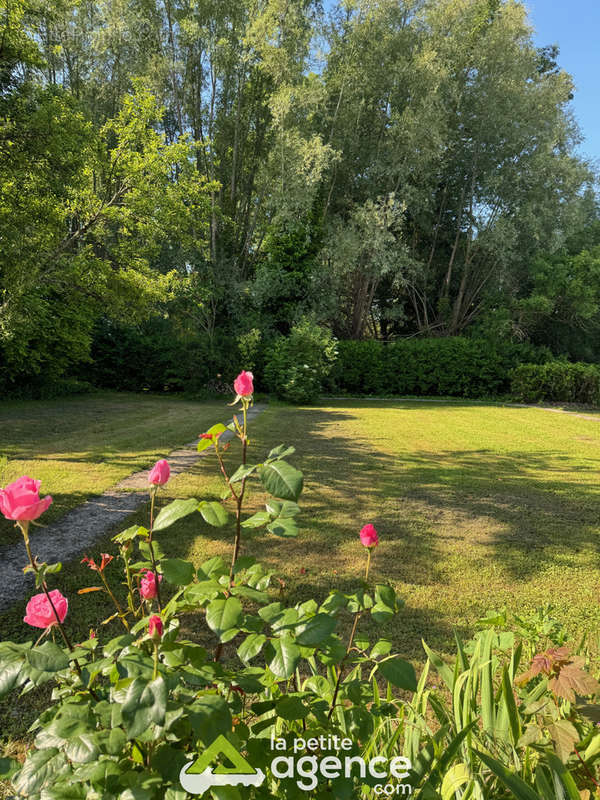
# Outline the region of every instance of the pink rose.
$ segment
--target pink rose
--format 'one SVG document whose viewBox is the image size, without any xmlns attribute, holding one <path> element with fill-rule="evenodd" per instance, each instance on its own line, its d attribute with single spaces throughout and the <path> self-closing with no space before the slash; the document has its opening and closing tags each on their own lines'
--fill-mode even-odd
<svg viewBox="0 0 600 800">
<path fill-rule="evenodd" d="M 41 514 L 45 512 L 52 502 L 52 497 L 48 495 L 41 500 L 39 496 L 39 489 L 41 481 L 32 479 L 27 476 L 23 476 L 0 491 L 0 511 L 8 520 L 29 521 L 37 519 Z"/>
<path fill-rule="evenodd" d="M 161 639 L 163 634 L 163 625 L 161 617 L 157 615 L 154 615 L 149 618 L 148 632 L 150 637 L 156 641 Z"/>
<path fill-rule="evenodd" d="M 378 545 L 379 541 L 378 535 L 375 527 L 371 524 L 367 524 L 361 529 L 360 534 L 360 539 L 362 544 L 366 547 L 374 547 Z"/>
<path fill-rule="evenodd" d="M 23 621 L 34 627 L 45 629 L 57 624 L 57 619 L 45 593 L 40 593 L 32 597 L 29 601 L 26 607 L 26 614 Z M 68 608 L 68 600 L 62 595 L 60 591 L 55 589 L 49 593 L 51 599 L 58 616 L 60 622 L 62 623 L 66 616 Z"/>
<path fill-rule="evenodd" d="M 144 599 L 154 599 L 157 595 L 156 573 L 148 570 L 142 578 L 140 584 L 140 593 Z M 158 576 L 159 583 L 163 580 L 163 575 Z"/>
<path fill-rule="evenodd" d="M 170 476 L 170 468 L 168 462 L 164 459 L 157 461 L 149 473 L 148 480 L 150 484 L 162 486 L 162 485 L 166 484 Z"/>
<path fill-rule="evenodd" d="M 237 376 L 234 382 L 234 389 L 237 395 L 241 397 L 244 397 L 252 395 L 254 390 L 253 383 L 253 375 L 251 372 L 243 371 Z"/>
</svg>

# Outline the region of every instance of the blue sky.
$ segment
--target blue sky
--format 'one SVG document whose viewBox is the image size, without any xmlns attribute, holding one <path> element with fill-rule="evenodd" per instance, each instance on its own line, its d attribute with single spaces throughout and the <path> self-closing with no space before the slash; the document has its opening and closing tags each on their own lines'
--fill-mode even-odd
<svg viewBox="0 0 600 800">
<path fill-rule="evenodd" d="M 525 4 L 530 12 L 530 19 L 536 31 L 535 40 L 538 45 L 558 44 L 560 48 L 559 65 L 573 76 L 576 88 L 573 108 L 585 139 L 580 148 L 583 155 L 600 160 L 600 51 L 599 41 L 600 27 L 600 0 L 526 0 Z"/>
</svg>

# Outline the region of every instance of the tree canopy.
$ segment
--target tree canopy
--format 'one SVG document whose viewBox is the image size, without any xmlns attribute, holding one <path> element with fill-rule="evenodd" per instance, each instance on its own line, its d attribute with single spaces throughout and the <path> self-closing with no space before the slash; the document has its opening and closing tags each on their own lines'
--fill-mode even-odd
<svg viewBox="0 0 600 800">
<path fill-rule="evenodd" d="M 328 13 L 314 0 L 3 0 L 0 6 L 0 348 L 5 388 L 25 380 L 70 373 L 89 358 L 98 324 L 135 325 L 154 316 L 168 322 L 171 335 L 206 337 L 286 334 L 294 322 L 308 314 L 344 339 L 484 333 L 531 339 L 571 356 L 597 360 L 600 322 L 598 210 L 592 169 L 576 154 L 581 135 L 572 114 L 573 81 L 560 67 L 556 47 L 536 48 L 524 4 L 510 0 L 341 0 Z"/>
</svg>

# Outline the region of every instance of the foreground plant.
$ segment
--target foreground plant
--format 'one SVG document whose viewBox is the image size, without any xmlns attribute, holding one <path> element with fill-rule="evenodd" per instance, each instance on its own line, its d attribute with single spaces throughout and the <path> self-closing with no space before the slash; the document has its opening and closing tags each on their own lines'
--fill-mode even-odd
<svg viewBox="0 0 600 800">
<path fill-rule="evenodd" d="M 391 653 L 390 643 L 382 639 L 373 646 L 358 630 L 365 614 L 378 624 L 390 621 L 400 606 L 391 585 L 369 583 L 373 536 L 366 545 L 367 569 L 355 593 L 333 592 L 322 602 L 311 599 L 288 607 L 270 591 L 272 575 L 244 551 L 244 533 L 261 530 L 275 537 L 296 537 L 303 474 L 287 461 L 295 449 L 281 444 L 260 461 L 249 460 L 248 411 L 252 402 L 252 374 L 243 372 L 234 383 L 240 410 L 229 424 L 216 424 L 199 438 L 198 451 L 212 449 L 224 486 L 222 501 L 178 499 L 155 511 L 161 487 L 169 480 L 168 463 L 159 461 L 150 472 L 150 526 L 133 526 L 114 537 L 120 552 L 83 559 L 102 584 L 81 589 L 82 593 L 103 590 L 112 601 L 125 630 L 106 642 L 98 635 L 73 648 L 65 628 L 68 599 L 46 585 L 46 577 L 59 572 L 60 565 L 40 564 L 31 553 L 23 521 L 26 551 L 43 593 L 29 601 L 26 621 L 50 633 L 58 627 L 64 634 L 64 646 L 47 638 L 42 644 L 0 642 L 0 696 L 53 682 L 53 703 L 33 725 L 34 745 L 23 765 L 11 762 L 7 771 L 19 796 L 48 799 L 97 797 L 130 800 L 179 800 L 186 797 L 179 774 L 221 735 L 265 772 L 266 782 L 249 790 L 245 797 L 296 797 L 303 793 L 295 779 L 278 776 L 271 769 L 270 737 L 307 739 L 333 734 L 352 738 L 352 754 L 360 755 L 362 744 L 385 719 L 397 716 L 397 704 L 380 701 L 380 684 L 391 701 L 394 687 L 409 691 L 417 688 L 413 666 Z M 209 526 L 224 527 L 231 523 L 230 505 L 234 510 L 232 547 L 227 560 L 216 556 L 197 567 L 186 560 L 168 557 L 164 544 L 170 528 L 184 517 L 198 512 Z M 180 635 L 180 616 L 192 612 L 202 614 L 212 648 Z M 364 782 L 359 774 L 330 779 L 320 775 L 316 783 L 340 795 L 355 796 Z M 248 515 L 243 511 L 247 482 L 257 481 L 268 496 L 264 510 Z M 240 442 L 241 464 L 231 471 L 224 456 L 232 436 Z M 119 563 L 127 602 L 119 602 L 115 580 Z M 28 496 L 28 506 L 41 514 L 50 501 Z M 240 797 L 214 788 L 213 797 Z M 99 631 L 98 620 L 89 620 L 92 627 Z"/>
<path fill-rule="evenodd" d="M 295 448 L 279 445 L 261 461 L 251 458 L 247 413 L 252 403 L 253 375 L 243 372 L 234 385 L 240 409 L 229 424 L 218 423 L 199 437 L 198 450 L 213 456 L 223 483 L 222 500 L 178 499 L 160 508 L 160 492 L 171 476 L 167 461 L 158 461 L 149 474 L 150 510 L 148 527 L 135 525 L 113 537 L 119 552 L 83 559 L 101 584 L 79 590 L 105 592 L 125 630 L 107 641 L 95 635 L 73 647 L 68 634 L 68 598 L 48 584 L 62 566 L 42 563 L 32 555 L 28 526 L 50 505 L 51 497 L 39 499 L 39 482 L 24 477 L 0 492 L 0 509 L 19 525 L 38 591 L 28 602 L 24 621 L 42 634 L 35 643 L 0 642 L 0 696 L 52 683 L 52 703 L 33 724 L 34 743 L 23 765 L 9 759 L 1 762 L 18 795 L 41 800 L 184 800 L 198 779 L 197 757 L 219 751 L 229 759 L 245 758 L 259 777 L 253 784 L 209 788 L 214 800 L 305 797 L 357 800 L 393 794 L 427 800 L 557 800 L 587 800 L 598 787 L 600 706 L 588 701 L 600 688 L 587 669 L 584 657 L 566 648 L 565 635 L 552 620 L 516 618 L 512 628 L 525 636 L 524 642 L 508 630 L 502 613 L 482 622 L 488 628 L 466 643 L 457 638 L 457 658 L 450 665 L 425 645 L 428 662 L 418 682 L 412 665 L 393 652 L 390 640 L 366 634 L 391 622 L 402 607 L 391 585 L 373 581 L 381 536 L 370 522 L 357 532 L 356 547 L 364 550 L 364 569 L 351 593 L 334 589 L 328 596 L 288 605 L 271 590 L 272 574 L 247 553 L 246 533 L 256 530 L 275 537 L 295 537 L 304 477 L 288 460 Z M 167 555 L 165 542 L 180 519 L 198 512 L 209 526 L 233 528 L 231 548 L 199 565 Z M 248 516 L 243 507 L 249 480 L 259 484 L 268 496 L 264 508 Z M 202 644 L 181 634 L 181 617 L 193 612 L 202 618 Z M 225 455 L 234 437 L 239 443 L 241 464 L 232 471 Z M 331 762 L 342 754 L 351 767 L 335 770 Z M 439 676 L 440 688 L 431 685 L 433 670 Z M 93 629 L 105 630 L 91 619 Z"/>
</svg>

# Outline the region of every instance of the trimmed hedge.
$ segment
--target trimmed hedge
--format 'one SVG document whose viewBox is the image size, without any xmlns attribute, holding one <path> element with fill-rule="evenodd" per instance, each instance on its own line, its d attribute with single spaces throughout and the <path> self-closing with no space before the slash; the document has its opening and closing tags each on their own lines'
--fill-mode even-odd
<svg viewBox="0 0 600 800">
<path fill-rule="evenodd" d="M 511 389 L 514 398 L 523 402 L 532 403 L 541 401 L 568 402 L 592 405 L 600 405 L 600 370 L 595 364 L 579 363 L 572 363 L 558 361 L 542 364 L 522 364 L 513 371 Z"/>
<path fill-rule="evenodd" d="M 542 362 L 550 358 L 549 351 L 526 344 L 509 343 L 492 343 L 486 340 L 452 337 L 402 340 L 387 344 L 376 341 L 340 341 L 338 345 L 338 358 L 333 370 L 332 378 L 339 392 L 356 395 L 376 395 L 451 396 L 477 398 L 495 396 L 510 391 L 510 376 L 513 369 L 522 361 Z"/>
</svg>

